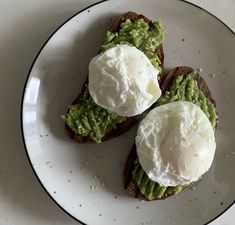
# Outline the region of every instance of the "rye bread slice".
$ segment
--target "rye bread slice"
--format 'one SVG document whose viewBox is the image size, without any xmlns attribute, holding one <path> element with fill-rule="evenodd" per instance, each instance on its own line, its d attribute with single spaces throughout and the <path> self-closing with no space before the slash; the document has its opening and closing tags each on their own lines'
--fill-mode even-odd
<svg viewBox="0 0 235 225">
<path fill-rule="evenodd" d="M 139 121 L 140 116 L 136 116 L 134 117 L 130 117 L 125 121 L 121 123 L 117 124 L 117 129 L 113 130 L 109 132 L 102 138 L 102 142 L 103 142 L 118 136 L 122 134 L 128 130 L 135 124 Z M 121 23 L 122 23 L 128 19 L 132 21 L 139 19 L 144 19 L 144 21 L 148 23 L 151 28 L 153 26 L 153 22 L 151 20 L 144 16 L 140 14 L 138 14 L 134 12 L 128 12 L 121 15 L 114 21 L 109 30 L 109 31 L 114 32 L 118 32 L 120 28 Z M 65 124 L 65 131 L 71 139 L 78 143 L 94 143 L 94 141 L 88 136 L 82 136 L 78 134 L 71 130 L 67 124 Z M 164 57 L 163 48 L 162 44 L 156 49 L 156 53 L 159 58 L 161 62 L 160 66 L 163 70 Z M 72 104 L 77 104 L 79 103 L 83 92 L 87 83 L 87 79 L 84 84 L 80 94 L 78 96 L 73 102 Z M 159 80 L 159 82 L 162 77 L 162 73 L 158 76 Z"/>
<path fill-rule="evenodd" d="M 146 196 L 141 194 L 140 190 L 135 180 L 132 175 L 132 172 L 134 168 L 134 163 L 137 158 L 136 146 L 134 145 L 131 150 L 127 159 L 124 169 L 123 175 L 123 179 L 124 187 L 130 195 L 132 195 L 136 198 L 142 200 L 151 201 L 144 197 Z M 193 71 L 193 68 L 185 66 L 181 66 L 183 67 L 177 67 L 169 71 L 169 72 L 164 78 L 162 81 L 161 88 L 163 94 L 170 89 L 171 86 L 176 77 L 180 75 L 187 75 Z M 206 97 L 210 99 L 210 100 L 216 108 L 216 103 L 204 79 L 197 73 L 195 77 L 195 79 L 197 82 L 199 89 L 203 92 Z M 152 199 L 155 200 L 160 200 L 158 199 Z M 160 198 L 163 199 L 165 198 Z"/>
</svg>

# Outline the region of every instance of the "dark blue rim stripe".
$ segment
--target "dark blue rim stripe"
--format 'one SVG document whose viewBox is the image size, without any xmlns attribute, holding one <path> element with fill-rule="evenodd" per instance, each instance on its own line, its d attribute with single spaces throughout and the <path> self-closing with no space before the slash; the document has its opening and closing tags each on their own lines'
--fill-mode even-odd
<svg viewBox="0 0 235 225">
<path fill-rule="evenodd" d="M 76 221 L 84 225 L 88 225 L 86 224 L 80 220 L 77 219 L 58 203 L 54 198 L 48 191 L 45 187 L 37 174 L 35 169 L 34 168 L 30 159 L 29 154 L 26 147 L 26 144 L 24 136 L 23 123 L 23 105 L 26 88 L 30 75 L 35 63 L 39 56 L 42 51 L 46 45 L 55 33 L 64 25 L 70 20 L 79 14 L 91 8 L 96 5 L 100 4 L 100 3 L 108 1 L 109 0 L 102 0 L 87 7 L 81 10 L 73 15 L 60 25 L 48 38 L 42 46 L 38 52 L 30 68 L 24 85 L 22 97 L 21 102 L 21 116 L 20 114 L 21 120 L 21 132 L 24 146 L 27 157 L 30 165 L 38 181 L 42 187 L 51 199 L 55 202 L 57 206 L 61 209 L 68 215 L 74 219 Z"/>
<path fill-rule="evenodd" d="M 30 68 L 24 85 L 23 92 L 21 100 L 21 110 L 20 114 L 21 122 L 21 133 L 24 146 L 27 157 L 31 167 L 38 181 L 42 187 L 51 199 L 55 202 L 57 206 L 61 209 L 68 215 L 74 219 L 76 221 L 84 225 L 88 225 L 83 222 L 79 220 L 72 215 L 61 206 L 52 196 L 47 190 L 38 176 L 33 166 L 28 153 L 24 136 L 23 123 L 23 104 L 26 88 L 30 75 L 35 63 L 41 52 L 53 35 L 64 25 L 70 20 L 79 14 L 101 3 L 109 1 L 110 0 L 103 0 L 98 2 L 97 2 L 79 11 L 69 18 L 58 27 L 48 38 L 42 46 L 38 52 Z M 180 1 L 191 5 L 207 13 L 213 17 L 225 26 L 234 36 L 235 38 L 235 32 L 222 21 L 217 17 L 208 11 L 199 6 L 185 0 L 178 0 Z M 235 202 L 235 199 L 227 208 L 215 217 L 203 225 L 206 225 L 210 223 L 219 217 L 231 207 Z"/>
</svg>

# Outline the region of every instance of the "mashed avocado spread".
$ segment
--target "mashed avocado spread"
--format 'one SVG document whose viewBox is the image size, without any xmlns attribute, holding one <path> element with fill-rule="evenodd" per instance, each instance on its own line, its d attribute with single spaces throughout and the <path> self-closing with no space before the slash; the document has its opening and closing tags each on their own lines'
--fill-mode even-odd
<svg viewBox="0 0 235 225">
<path fill-rule="evenodd" d="M 216 111 L 215 107 L 208 97 L 207 98 L 204 94 L 198 87 L 197 82 L 194 78 L 195 74 L 196 75 L 195 71 L 190 74 L 189 73 L 186 77 L 182 75 L 177 77 L 174 81 L 169 91 L 167 91 L 164 95 L 160 97 L 156 104 L 156 106 L 162 105 L 170 102 L 183 100 L 181 101 L 188 101 L 193 103 L 197 105 L 203 111 L 210 121 L 212 125 L 213 128 L 215 129 L 218 117 Z"/>
<path fill-rule="evenodd" d="M 116 128 L 117 124 L 123 122 L 128 118 L 120 116 L 113 112 L 110 112 L 95 104 L 91 97 L 90 98 L 89 91 L 87 85 L 86 86 L 83 95 L 79 103 L 74 105 L 70 105 L 68 113 L 64 117 L 65 123 L 77 134 L 84 136 L 88 136 L 97 143 L 101 142 L 103 136 L 108 132 Z M 155 67 L 160 68 L 159 65 L 160 61 L 155 53 L 155 49 L 161 44 L 164 38 L 165 30 L 162 25 L 158 22 L 154 22 L 151 28 L 143 19 L 139 19 L 132 22 L 132 21 L 128 19 L 122 23 L 118 32 L 113 33 L 109 31 L 107 33 L 103 44 L 101 47 L 101 51 L 104 51 L 113 47 L 118 44 L 126 44 L 134 46 L 143 52 L 149 58 L 151 62 Z"/>
<path fill-rule="evenodd" d="M 97 142 L 99 142 L 101 137 L 103 137 L 105 133 L 111 130 L 116 128 L 116 124 L 125 121 L 127 118 L 119 116 L 115 113 L 109 112 L 95 104 L 91 97 L 90 97 L 88 89 L 86 85 L 83 95 L 80 100 L 80 104 L 70 105 L 69 108 L 69 112 L 65 118 L 66 123 L 75 133 L 79 133 L 80 135 L 85 136 L 89 135 L 91 138 Z"/>
<path fill-rule="evenodd" d="M 211 101 L 204 94 L 198 87 L 197 82 L 194 78 L 195 74 L 195 71 L 185 76 L 181 75 L 176 78 L 173 82 L 169 91 L 165 92 L 165 94 L 159 98 L 155 105 L 156 107 L 171 102 L 178 101 L 182 100 L 191 102 L 195 104 L 202 109 L 202 110 L 211 122 L 213 128 L 215 129 L 217 122 L 218 117 L 216 111 L 215 107 Z M 181 191 L 182 189 L 188 185 L 183 186 L 179 185 L 175 187 L 167 187 L 161 186 L 156 182 L 154 182 L 148 178 L 147 174 L 145 173 L 137 159 L 134 164 L 134 168 L 132 174 L 139 188 L 141 193 L 149 200 L 160 198 L 165 198 L 170 195 L 175 194 Z"/>
<path fill-rule="evenodd" d="M 142 19 L 138 19 L 133 22 L 128 19 L 122 23 L 119 32 L 113 33 L 108 31 L 106 35 L 105 42 L 100 49 L 103 51 L 113 47 L 118 44 L 125 44 L 129 45 L 134 46 L 143 52 L 149 59 L 154 66 L 161 70 L 160 66 L 159 68 L 160 61 L 158 57 L 155 52 L 156 48 L 163 42 L 165 34 L 165 30 L 161 23 L 157 21 L 152 24 L 154 25 L 150 27 L 148 23 L 147 23 Z"/>
</svg>

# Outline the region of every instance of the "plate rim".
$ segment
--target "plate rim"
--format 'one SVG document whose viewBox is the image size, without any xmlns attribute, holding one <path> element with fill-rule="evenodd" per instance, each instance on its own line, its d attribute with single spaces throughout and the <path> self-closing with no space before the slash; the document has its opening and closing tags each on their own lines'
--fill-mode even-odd
<svg viewBox="0 0 235 225">
<path fill-rule="evenodd" d="M 77 222 L 81 223 L 83 225 L 88 225 L 74 216 L 66 210 L 63 206 L 58 203 L 56 199 L 52 196 L 43 184 L 37 173 L 35 168 L 34 168 L 31 160 L 26 146 L 26 142 L 24 133 L 23 118 L 23 108 L 27 85 L 33 68 L 39 56 L 44 48 L 57 31 L 58 31 L 68 22 L 73 18 L 78 15 L 87 10 L 93 7 L 102 3 L 110 1 L 111 0 L 103 0 L 96 2 L 80 10 L 71 16 L 67 19 L 54 30 L 46 39 L 46 40 L 39 49 L 30 67 L 29 71 L 25 80 L 23 88 L 21 97 L 20 112 L 20 127 L 23 144 L 25 152 L 26 155 L 31 168 L 39 183 L 44 190 L 53 202 L 66 214 Z M 176 0 L 186 3 L 203 11 L 213 17 L 228 29 L 235 38 L 235 31 L 234 31 L 224 22 L 215 15 L 202 7 L 186 0 Z M 230 204 L 221 212 L 213 218 L 204 224 L 205 225 L 206 225 L 214 221 L 221 216 L 232 207 L 235 203 L 235 199 L 234 199 L 231 204 Z"/>
</svg>

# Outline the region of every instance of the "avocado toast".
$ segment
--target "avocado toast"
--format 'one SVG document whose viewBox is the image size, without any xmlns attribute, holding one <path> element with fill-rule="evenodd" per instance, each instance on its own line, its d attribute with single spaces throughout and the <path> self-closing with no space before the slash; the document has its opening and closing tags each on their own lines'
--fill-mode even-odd
<svg viewBox="0 0 235 225">
<path fill-rule="evenodd" d="M 218 118 L 216 111 L 216 104 L 209 89 L 204 80 L 199 74 L 190 67 L 177 67 L 169 72 L 164 78 L 161 84 L 162 94 L 161 98 L 156 102 L 155 107 L 157 107 L 171 102 L 178 101 L 188 101 L 193 103 L 199 107 L 205 114 L 209 120 L 214 130 L 217 126 Z M 160 199 L 164 199 L 170 196 L 178 193 L 191 184 L 184 185 L 172 186 L 160 186 L 159 183 L 151 181 L 141 166 L 138 158 L 136 150 L 136 146 L 134 145 L 129 154 L 124 170 L 123 176 L 124 186 L 128 193 L 136 197 L 136 198 L 141 199 L 148 201 Z"/>
<path fill-rule="evenodd" d="M 69 108 L 65 117 L 64 115 L 66 133 L 70 136 L 70 138 L 79 143 L 99 143 L 110 139 L 122 134 L 134 125 L 139 120 L 140 116 L 126 117 L 120 116 L 114 112 L 110 112 L 96 104 L 92 99 L 89 93 L 88 86 L 88 81 L 86 81 L 81 92 Z M 153 22 L 144 16 L 131 12 L 127 12 L 116 19 L 107 33 L 103 44 L 100 50 L 102 52 L 118 44 L 127 44 L 135 47 L 143 52 L 148 57 L 152 64 L 162 71 L 164 58 L 162 43 L 164 36 L 164 29 L 159 22 Z M 162 79 L 162 73 L 157 78 Z"/>
</svg>

